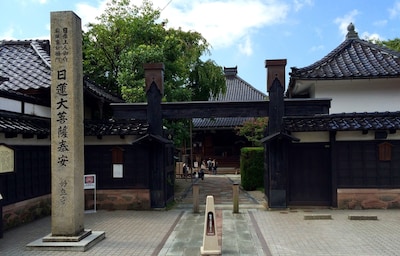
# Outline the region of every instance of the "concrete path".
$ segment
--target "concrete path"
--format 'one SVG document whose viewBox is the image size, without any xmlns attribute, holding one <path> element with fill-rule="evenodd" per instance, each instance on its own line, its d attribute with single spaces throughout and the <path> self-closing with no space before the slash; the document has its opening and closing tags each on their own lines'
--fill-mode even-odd
<svg viewBox="0 0 400 256">
<path fill-rule="evenodd" d="M 199 181 L 201 205 L 206 195 L 214 195 L 216 206 L 216 218 L 219 243 L 222 247 L 222 255 L 318 255 L 400 255 L 400 210 L 365 210 L 361 211 L 316 209 L 293 209 L 270 211 L 264 208 L 260 200 L 241 190 L 239 214 L 232 214 L 232 182 L 240 182 L 240 176 L 234 175 L 218 176 L 206 176 L 205 181 Z M 204 223 L 204 208 L 201 208 L 200 213 L 193 213 L 191 202 L 191 181 L 188 181 L 185 187 L 176 195 L 182 197 L 179 204 L 169 211 L 101 211 L 85 215 L 85 229 L 106 231 L 106 238 L 86 252 L 50 251 L 29 251 L 25 248 L 27 244 L 50 233 L 51 226 L 50 216 L 3 233 L 5 238 L 0 239 L 0 255 L 14 256 L 27 255 L 149 255 L 183 255 L 194 256 L 199 255 L 202 244 Z M 350 216 L 377 216 L 379 220 L 348 220 Z M 319 219 L 319 216 L 331 218 Z M 312 216 L 309 221 L 304 218 Z"/>
</svg>

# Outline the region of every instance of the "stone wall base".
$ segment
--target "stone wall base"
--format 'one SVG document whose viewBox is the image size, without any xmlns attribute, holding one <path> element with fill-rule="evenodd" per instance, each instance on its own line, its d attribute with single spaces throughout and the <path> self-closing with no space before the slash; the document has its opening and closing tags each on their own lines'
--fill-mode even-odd
<svg viewBox="0 0 400 256">
<path fill-rule="evenodd" d="M 400 209 L 400 189 L 338 189 L 337 192 L 338 208 L 341 209 Z"/>
<path fill-rule="evenodd" d="M 40 218 L 51 215 L 51 195 L 45 195 L 43 196 L 34 198 L 5 206 L 3 206 L 3 214 L 2 218 L 4 231 L 5 230 L 28 223 Z"/>
<path fill-rule="evenodd" d="M 151 209 L 150 193 L 149 189 L 118 189 L 114 190 L 96 190 L 96 206 L 97 210 L 147 210 Z M 43 196 L 34 198 L 5 206 L 2 207 L 3 213 L 2 219 L 3 223 L 3 229 L 5 230 L 22 225 L 43 217 L 51 215 L 51 195 L 45 195 Z M 93 203 L 94 203 L 93 197 L 94 190 L 85 190 L 85 209 L 94 209 Z"/>
<path fill-rule="evenodd" d="M 148 189 L 113 189 L 111 190 L 97 190 L 96 197 L 96 206 L 97 210 L 147 210 L 151 209 L 150 190 Z M 94 190 L 85 190 L 85 209 L 94 209 L 93 202 L 94 204 L 93 197 Z"/>
</svg>

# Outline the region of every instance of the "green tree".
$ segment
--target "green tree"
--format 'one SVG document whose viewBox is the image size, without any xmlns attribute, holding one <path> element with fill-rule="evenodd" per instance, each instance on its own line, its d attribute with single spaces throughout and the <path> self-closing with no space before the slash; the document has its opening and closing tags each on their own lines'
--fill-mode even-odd
<svg viewBox="0 0 400 256">
<path fill-rule="evenodd" d="M 88 30 L 84 35 L 84 72 L 94 81 L 104 86 L 112 92 L 119 94 L 128 102 L 145 102 L 143 63 L 163 62 L 165 66 L 164 79 L 164 100 L 170 102 L 176 101 L 207 100 L 211 94 L 213 96 L 225 91 L 226 87 L 223 69 L 211 60 L 202 61 L 201 57 L 208 55 L 210 46 L 200 33 L 171 28 L 167 29 L 167 21 L 160 22 L 160 10 L 154 8 L 150 1 L 144 0 L 140 6 L 132 5 L 130 0 L 112 0 L 108 5 L 105 11 L 98 19 L 98 23 L 88 25 Z"/>
<path fill-rule="evenodd" d="M 387 48 L 400 52 L 400 38 L 395 38 L 395 39 L 380 41 L 375 41 L 376 44 L 387 47 Z"/>
<path fill-rule="evenodd" d="M 268 118 L 266 117 L 259 117 L 261 118 L 256 118 L 250 119 L 246 121 L 240 126 L 235 128 L 237 135 L 244 136 L 247 140 L 253 144 L 253 146 L 260 146 L 260 142 L 259 142 L 264 136 L 265 128 L 267 127 L 268 123 Z"/>
</svg>

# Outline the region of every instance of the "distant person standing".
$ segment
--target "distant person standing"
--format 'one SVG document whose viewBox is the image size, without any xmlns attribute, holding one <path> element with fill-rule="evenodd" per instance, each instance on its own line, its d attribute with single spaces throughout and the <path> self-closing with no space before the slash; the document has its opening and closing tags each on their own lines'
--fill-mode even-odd
<svg viewBox="0 0 400 256">
<path fill-rule="evenodd" d="M 210 157 L 207 162 L 207 165 L 209 173 L 212 173 L 213 169 L 213 163 Z"/>
<path fill-rule="evenodd" d="M 206 163 L 205 160 L 203 160 L 200 166 L 199 177 L 200 178 L 203 180 L 204 180 L 204 175 L 206 167 Z"/>
<path fill-rule="evenodd" d="M 213 175 L 216 175 L 217 173 L 218 162 L 214 159 L 212 161 L 212 171 Z"/>
</svg>

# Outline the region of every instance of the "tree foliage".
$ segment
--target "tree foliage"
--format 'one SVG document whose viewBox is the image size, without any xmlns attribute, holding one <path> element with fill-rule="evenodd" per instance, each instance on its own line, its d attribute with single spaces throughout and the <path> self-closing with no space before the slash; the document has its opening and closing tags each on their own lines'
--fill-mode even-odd
<svg viewBox="0 0 400 256">
<path fill-rule="evenodd" d="M 154 8 L 150 1 L 144 0 L 140 6 L 132 5 L 130 0 L 112 0 L 108 5 L 104 13 L 98 17 L 98 23 L 88 24 L 88 30 L 84 35 L 84 72 L 94 81 L 104 86 L 112 92 L 121 95 L 128 102 L 141 102 L 145 101 L 143 64 L 148 63 L 162 62 L 165 66 L 164 79 L 164 100 L 169 102 L 176 101 L 207 100 L 210 95 L 215 95 L 226 90 L 226 86 L 223 69 L 211 60 L 202 61 L 201 57 L 208 54 L 210 46 L 200 33 L 192 31 L 185 31 L 181 29 L 167 28 L 168 21 L 160 21 L 160 10 Z"/>
<path fill-rule="evenodd" d="M 260 142 L 259 142 L 265 135 L 264 133 L 266 128 L 268 124 L 268 118 L 266 117 L 259 117 L 261 118 L 256 118 L 250 119 L 244 122 L 242 126 L 238 127 L 235 128 L 237 135 L 243 136 L 255 146 L 260 146 Z"/>
<path fill-rule="evenodd" d="M 387 47 L 387 48 L 400 52 L 400 38 L 395 38 L 395 39 L 379 41 L 375 41 L 376 44 Z"/>
</svg>

